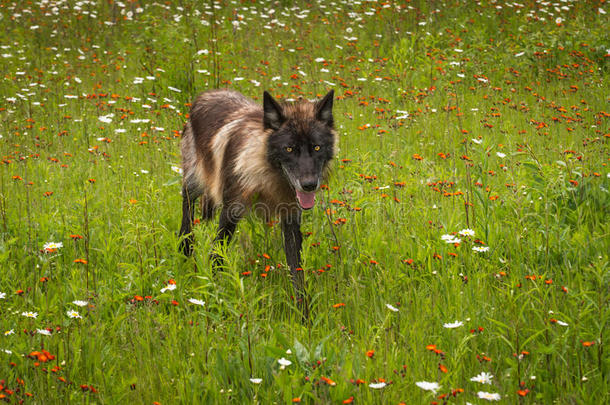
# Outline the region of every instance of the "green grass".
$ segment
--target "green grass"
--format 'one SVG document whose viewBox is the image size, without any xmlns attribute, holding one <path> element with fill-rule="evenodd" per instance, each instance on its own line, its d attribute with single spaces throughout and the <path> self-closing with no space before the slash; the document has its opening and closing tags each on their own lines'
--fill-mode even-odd
<svg viewBox="0 0 610 405">
<path fill-rule="evenodd" d="M 0 396 L 12 403 L 292 403 L 340 403 L 353 397 L 354 403 L 487 403 L 477 392 L 499 393 L 502 403 L 607 403 L 610 380 L 608 350 L 610 221 L 608 77 L 608 6 L 596 1 L 505 4 L 444 1 L 393 3 L 222 2 L 136 3 L 107 2 L 61 5 L 2 1 L 1 5 L 0 156 L 0 333 L 0 356 Z M 194 259 L 185 259 L 177 250 L 181 208 L 178 143 L 190 102 L 198 92 L 217 87 L 230 87 L 260 101 L 264 89 L 281 98 L 316 98 L 335 88 L 335 118 L 341 142 L 328 188 L 320 193 L 315 209 L 304 214 L 304 265 L 312 310 L 311 324 L 302 324 L 294 303 L 278 225 L 245 219 L 227 253 L 227 269 L 213 274 L 207 259 L 217 223 L 197 224 Z M 469 227 L 476 232 L 458 245 L 445 243 L 440 237 Z M 491 386 L 469 380 L 483 371 L 493 374 Z M 436 395 L 415 385 L 419 381 L 439 382 Z M 46 242 L 63 242 L 54 253 L 43 251 Z M 83 319 L 68 318 L 68 310 L 77 310 Z M 368 385 L 383 380 L 388 384 L 379 390 Z M 442 326 L 457 320 L 464 324 L 453 329 Z M 35 320 L 21 315 L 28 310 L 39 314 Z M 89 306 L 77 307 L 73 300 L 88 300 Z M 173 279 L 177 288 L 160 292 Z M 206 302 L 201 306 L 188 302 L 191 297 Z M 473 246 L 490 247 L 486 252 L 472 251 Z M 279 358 L 293 362 L 281 370 Z"/>
</svg>

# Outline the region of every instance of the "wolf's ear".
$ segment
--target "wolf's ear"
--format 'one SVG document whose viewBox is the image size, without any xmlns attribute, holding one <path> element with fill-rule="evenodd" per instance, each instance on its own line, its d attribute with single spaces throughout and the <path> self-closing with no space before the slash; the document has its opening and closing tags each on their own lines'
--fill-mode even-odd
<svg viewBox="0 0 610 405">
<path fill-rule="evenodd" d="M 321 100 L 316 103 L 316 119 L 325 122 L 328 126 L 333 127 L 333 118 L 332 111 L 334 94 L 334 90 L 330 90 L 328 94 Z"/>
<path fill-rule="evenodd" d="M 263 120 L 265 129 L 272 129 L 277 130 L 282 124 L 285 120 L 283 113 L 282 108 L 278 102 L 266 91 L 264 93 L 263 110 L 264 108 L 264 116 Z"/>
</svg>

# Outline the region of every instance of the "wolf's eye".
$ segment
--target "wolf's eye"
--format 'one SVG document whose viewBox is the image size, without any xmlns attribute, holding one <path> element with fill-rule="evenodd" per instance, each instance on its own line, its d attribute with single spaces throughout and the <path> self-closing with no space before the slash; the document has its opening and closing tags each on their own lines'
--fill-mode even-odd
<svg viewBox="0 0 610 405">
<path fill-rule="evenodd" d="M 318 145 L 314 146 L 314 150 L 317 151 L 321 150 L 320 149 L 320 147 L 321 146 Z"/>
<path fill-rule="evenodd" d="M 289 153 L 291 153 L 293 150 L 293 148 L 291 147 L 286 147 L 285 150 Z"/>
</svg>

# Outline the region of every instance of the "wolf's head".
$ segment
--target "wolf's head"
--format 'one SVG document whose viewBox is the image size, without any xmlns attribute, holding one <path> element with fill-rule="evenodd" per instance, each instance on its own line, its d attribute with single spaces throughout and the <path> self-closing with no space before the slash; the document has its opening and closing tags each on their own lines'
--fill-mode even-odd
<svg viewBox="0 0 610 405">
<path fill-rule="evenodd" d="M 315 203 L 315 193 L 320 187 L 323 175 L 328 163 L 333 157 L 335 141 L 335 136 L 332 110 L 334 93 L 332 89 L 323 99 L 314 103 L 307 101 L 303 101 L 292 104 L 280 104 L 268 93 L 264 91 L 264 128 L 273 131 L 268 138 L 267 152 L 270 163 L 281 170 L 295 192 L 295 196 L 302 209 L 311 209 Z"/>
</svg>

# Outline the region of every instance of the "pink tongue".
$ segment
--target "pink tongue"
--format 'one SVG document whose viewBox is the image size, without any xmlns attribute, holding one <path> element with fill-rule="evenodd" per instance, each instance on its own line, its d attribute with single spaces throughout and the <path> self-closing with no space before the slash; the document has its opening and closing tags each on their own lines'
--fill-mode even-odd
<svg viewBox="0 0 610 405">
<path fill-rule="evenodd" d="M 309 192 L 296 191 L 296 195 L 300 205 L 303 209 L 311 209 L 315 204 L 315 192 Z"/>
</svg>

